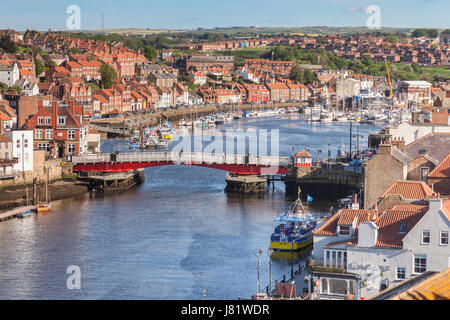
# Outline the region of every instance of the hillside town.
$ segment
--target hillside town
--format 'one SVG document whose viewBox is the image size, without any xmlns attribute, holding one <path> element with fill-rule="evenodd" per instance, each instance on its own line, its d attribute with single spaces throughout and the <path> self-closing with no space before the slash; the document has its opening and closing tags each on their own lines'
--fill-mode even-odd
<svg viewBox="0 0 450 320">
<path fill-rule="evenodd" d="M 12 52 L 0 48 L 0 187 L 29 185 L 38 180 L 54 180 L 74 176 L 68 163 L 73 157 L 100 154 L 102 141 L 112 133 L 103 132 L 97 124 L 122 126 L 133 125 L 132 129 L 139 129 L 140 121 L 166 119 L 169 112 L 194 115 L 199 107 L 211 107 L 212 113 L 235 113 L 246 108 L 285 108 L 302 114 L 307 123 L 341 121 L 362 125 L 371 124 L 382 125 L 382 129 L 369 135 L 367 143 L 358 139 L 358 145 L 352 149 L 352 134 L 350 130 L 350 150 L 342 151 L 341 160 L 319 159 L 314 159 L 312 150 L 305 150 L 292 155 L 297 176 L 316 167 L 328 169 L 331 165 L 350 167 L 349 163 L 359 161 L 357 168 L 347 169 L 364 174 L 361 189 L 353 194 L 348 206 L 337 209 L 313 231 L 313 251 L 308 263 L 307 290 L 289 298 L 356 300 L 367 299 L 382 299 L 384 290 L 396 290 L 390 298 L 431 277 L 439 288 L 433 292 L 449 300 L 450 243 L 450 79 L 422 80 L 392 79 L 389 75 L 389 63 L 417 64 L 421 67 L 448 67 L 450 63 L 450 34 L 442 33 L 435 37 L 408 38 L 403 42 L 389 41 L 383 35 L 305 35 L 258 37 L 222 41 L 176 44 L 173 48 L 159 49 L 152 58 L 142 50 L 132 50 L 123 43 L 73 38 L 70 33 L 0 30 L 1 41 L 23 49 Z M 386 75 L 373 75 L 356 72 L 350 69 L 326 68 L 320 62 L 305 64 L 290 60 L 275 60 L 271 57 L 245 58 L 238 64 L 236 56 L 225 52 L 280 45 L 305 50 L 325 50 L 342 59 L 353 61 L 367 59 L 386 65 Z M 312 74 L 311 81 L 299 81 L 294 74 L 299 70 Z M 284 289 L 280 287 L 273 293 L 268 291 L 264 298 L 282 298 Z M 431 295 L 429 287 L 415 294 Z M 447 272 L 444 282 L 438 275 Z"/>
</svg>

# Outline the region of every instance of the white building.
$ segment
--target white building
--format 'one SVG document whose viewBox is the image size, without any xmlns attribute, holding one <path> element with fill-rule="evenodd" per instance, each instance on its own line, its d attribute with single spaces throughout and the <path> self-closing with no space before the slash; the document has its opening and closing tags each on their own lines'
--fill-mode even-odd
<svg viewBox="0 0 450 320">
<path fill-rule="evenodd" d="M 199 105 L 203 104 L 203 100 L 201 96 L 199 95 L 194 91 L 190 90 L 188 93 L 188 104 L 191 105 Z"/>
<path fill-rule="evenodd" d="M 404 122 L 400 124 L 393 126 L 389 126 L 385 128 L 385 132 L 393 137 L 400 137 L 404 138 L 406 146 L 407 145 L 431 133 L 450 133 L 450 126 L 446 125 L 441 125 L 419 124 L 413 124 Z"/>
<path fill-rule="evenodd" d="M 348 294 L 354 295 L 356 299 L 368 298 L 387 288 L 418 275 L 426 271 L 442 271 L 450 266 L 450 249 L 449 245 L 450 219 L 450 200 L 430 199 L 428 205 L 397 205 L 391 210 L 387 210 L 379 214 L 376 210 L 341 210 L 329 219 L 314 232 L 314 266 L 311 271 L 313 280 L 317 285 L 314 290 L 323 299 L 342 299 Z"/>
<path fill-rule="evenodd" d="M 13 151 L 12 149 L 13 157 L 18 158 L 18 163 L 14 165 L 13 170 L 21 172 L 32 171 L 33 169 L 33 130 L 12 130 L 4 133 L 12 140 Z"/>
<path fill-rule="evenodd" d="M 79 137 L 80 141 L 79 146 L 79 153 L 87 153 L 88 151 L 88 144 L 87 133 L 87 129 L 86 127 L 82 127 L 81 129 L 80 127 L 80 132 Z"/>
<path fill-rule="evenodd" d="M 10 87 L 14 85 L 20 78 L 20 72 L 16 62 L 12 65 L 7 65 L 9 66 L 1 65 L 0 66 L 0 82 L 4 83 Z"/>
<path fill-rule="evenodd" d="M 424 81 L 400 81 L 398 84 L 398 97 L 401 101 L 418 103 L 427 103 L 431 101 L 431 83 Z"/>
<path fill-rule="evenodd" d="M 195 72 L 191 71 L 189 74 L 189 76 L 192 80 L 194 85 L 201 85 L 206 84 L 207 80 L 207 78 L 206 74 L 199 72 Z"/>
</svg>

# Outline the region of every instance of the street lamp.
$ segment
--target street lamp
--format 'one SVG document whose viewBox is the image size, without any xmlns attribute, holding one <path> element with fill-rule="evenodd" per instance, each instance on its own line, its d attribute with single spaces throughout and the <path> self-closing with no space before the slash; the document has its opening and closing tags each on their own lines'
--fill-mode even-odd
<svg viewBox="0 0 450 320">
<path fill-rule="evenodd" d="M 272 286 L 271 288 L 272 278 L 272 260 L 271 256 L 274 251 L 271 247 L 268 247 L 267 252 L 267 254 L 269 258 L 269 286 L 268 295 L 270 296 L 272 292 Z"/>
<path fill-rule="evenodd" d="M 258 265 L 257 282 L 257 294 L 261 293 L 260 292 L 260 270 L 261 262 L 260 258 L 263 253 L 262 249 L 255 249 L 253 252 L 253 253 L 258 259 Z"/>
</svg>

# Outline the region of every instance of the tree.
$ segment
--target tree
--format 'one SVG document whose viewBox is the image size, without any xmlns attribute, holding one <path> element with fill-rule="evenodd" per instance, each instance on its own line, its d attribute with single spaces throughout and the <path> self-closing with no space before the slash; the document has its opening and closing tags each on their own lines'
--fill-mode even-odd
<svg viewBox="0 0 450 320">
<path fill-rule="evenodd" d="M 10 39 L 8 36 L 4 36 L 0 38 L 0 50 L 1 48 L 4 52 L 11 53 L 16 53 L 18 49 L 17 45 L 12 41 Z"/>
<path fill-rule="evenodd" d="M 420 74 L 422 71 L 421 66 L 417 63 L 412 63 L 411 66 L 412 70 L 417 74 Z"/>
<path fill-rule="evenodd" d="M 46 61 L 45 62 L 45 66 L 48 70 L 49 69 L 54 66 L 56 66 L 56 64 L 53 60 L 49 59 Z"/>
<path fill-rule="evenodd" d="M 108 64 L 104 64 L 100 67 L 100 71 L 103 87 L 107 89 L 110 88 L 116 79 L 117 77 L 117 73 L 115 69 L 109 65 Z"/>
<path fill-rule="evenodd" d="M 386 37 L 386 41 L 388 41 L 390 43 L 396 43 L 400 42 L 400 39 L 395 35 L 390 35 Z"/>
<path fill-rule="evenodd" d="M 157 54 L 157 52 L 155 48 L 149 45 L 146 45 L 144 48 L 144 53 L 145 57 L 151 61 L 152 61 L 156 58 Z"/>
<path fill-rule="evenodd" d="M 38 76 L 46 70 L 44 63 L 39 59 L 35 58 L 34 60 L 35 66 L 36 75 Z"/>
<path fill-rule="evenodd" d="M 303 71 L 300 66 L 296 65 L 294 65 L 291 69 L 290 75 L 290 79 L 300 82 L 303 82 Z"/>
</svg>

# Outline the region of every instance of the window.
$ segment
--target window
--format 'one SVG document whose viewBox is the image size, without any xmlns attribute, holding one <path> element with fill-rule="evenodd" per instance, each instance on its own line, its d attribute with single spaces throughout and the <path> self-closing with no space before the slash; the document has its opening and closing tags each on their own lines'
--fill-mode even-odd
<svg viewBox="0 0 450 320">
<path fill-rule="evenodd" d="M 67 147 L 67 152 L 70 153 L 75 153 L 75 145 L 73 144 L 68 144 Z"/>
<path fill-rule="evenodd" d="M 328 292 L 328 280 L 326 279 L 322 279 L 322 282 L 321 293 L 327 294 Z"/>
<path fill-rule="evenodd" d="M 73 140 L 75 140 L 75 130 L 68 130 L 68 139 Z"/>
<path fill-rule="evenodd" d="M 406 268 L 402 267 L 397 267 L 397 271 L 396 278 L 400 280 L 406 279 Z"/>
<path fill-rule="evenodd" d="M 50 125 L 51 123 L 51 118 L 49 117 L 45 117 L 45 123 L 46 125 Z"/>
<path fill-rule="evenodd" d="M 348 293 L 347 290 L 347 282 L 346 280 L 336 279 L 330 279 L 330 293 L 333 294 L 344 294 L 344 295 Z"/>
<path fill-rule="evenodd" d="M 16 143 L 17 148 L 20 148 L 21 145 L 20 140 L 17 140 Z"/>
<path fill-rule="evenodd" d="M 422 242 L 420 243 L 425 244 L 430 244 L 430 231 L 428 230 L 422 230 Z"/>
<path fill-rule="evenodd" d="M 440 245 L 448 245 L 449 236 L 449 232 L 447 231 L 440 231 Z"/>
<path fill-rule="evenodd" d="M 61 125 L 65 125 L 66 121 L 66 117 L 64 116 L 58 116 L 58 124 Z"/>
<path fill-rule="evenodd" d="M 24 148 L 27 148 L 28 146 L 28 139 L 24 139 Z"/>
<path fill-rule="evenodd" d="M 429 172 L 429 168 L 427 167 L 421 167 L 420 170 L 420 180 L 425 181 L 426 181 L 427 176 Z"/>
<path fill-rule="evenodd" d="M 43 118 L 44 117 L 38 117 L 38 124 L 41 125 L 44 123 Z"/>
<path fill-rule="evenodd" d="M 43 130 L 41 129 L 35 129 L 35 139 L 42 139 L 42 134 Z"/>
<path fill-rule="evenodd" d="M 415 255 L 414 258 L 414 273 L 422 273 L 426 271 L 426 264 L 427 260 L 425 255 Z"/>
<path fill-rule="evenodd" d="M 400 233 L 405 233 L 406 231 L 407 224 L 406 223 L 402 223 L 400 226 L 399 234 Z"/>
<path fill-rule="evenodd" d="M 53 130 L 51 129 L 46 129 L 45 132 L 45 138 L 48 139 L 53 139 Z"/>
<path fill-rule="evenodd" d="M 342 235 L 350 235 L 350 226 L 342 226 L 342 224 L 339 228 L 339 234 Z"/>
</svg>

